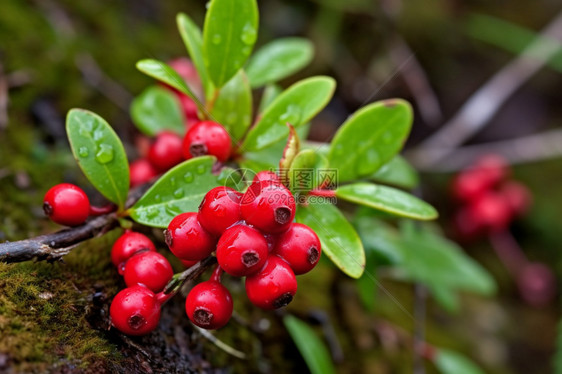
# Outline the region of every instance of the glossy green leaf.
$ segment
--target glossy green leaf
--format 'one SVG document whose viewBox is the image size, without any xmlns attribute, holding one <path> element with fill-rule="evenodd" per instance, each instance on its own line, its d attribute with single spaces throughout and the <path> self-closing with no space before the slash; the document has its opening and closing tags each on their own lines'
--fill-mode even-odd
<svg viewBox="0 0 562 374">
<path fill-rule="evenodd" d="M 309 204 L 306 206 L 301 206 L 297 207 L 296 221 L 310 226 L 317 234 L 321 242 L 323 254 L 327 255 L 337 267 L 352 278 L 359 278 L 363 273 L 365 266 L 365 253 L 360 238 L 355 230 L 338 208 L 326 202 L 326 203 Z"/>
<path fill-rule="evenodd" d="M 270 104 L 281 94 L 282 90 L 283 89 L 279 86 L 274 84 L 271 84 L 266 86 L 263 92 L 258 112 L 263 113 L 265 109 L 267 109 Z"/>
<path fill-rule="evenodd" d="M 385 164 L 368 178 L 375 181 L 407 189 L 413 189 L 419 185 L 419 176 L 416 170 L 400 155 L 397 155 Z"/>
<path fill-rule="evenodd" d="M 163 175 L 137 202 L 129 211 L 130 215 L 136 222 L 150 226 L 163 228 L 167 227 L 169 223 L 176 215 L 186 212 L 196 212 L 205 194 L 211 189 L 218 186 L 217 177 L 212 174 L 212 167 L 215 161 L 214 157 L 206 156 L 188 160 L 176 166 Z"/>
<path fill-rule="evenodd" d="M 385 262 L 389 264 L 399 264 L 402 260 L 402 252 L 399 247 L 400 243 L 400 239 L 398 231 L 392 226 L 376 218 L 369 216 L 365 216 L 357 217 L 357 214 L 354 220 L 354 225 L 360 237 L 366 252 L 375 253 L 380 262 Z"/>
<path fill-rule="evenodd" d="M 181 135 L 185 132 L 185 122 L 180 105 L 175 95 L 167 89 L 157 86 L 153 86 L 146 89 L 131 102 L 131 116 L 134 123 L 139 130 L 146 135 L 153 136 L 164 130 L 169 130 Z"/>
<path fill-rule="evenodd" d="M 176 18 L 176 23 L 182 39 L 188 51 L 190 57 L 196 69 L 207 98 L 208 100 L 213 90 L 213 85 L 209 78 L 203 55 L 203 47 L 202 34 L 200 28 L 191 20 L 189 16 L 183 13 L 179 13 Z"/>
<path fill-rule="evenodd" d="M 258 22 L 258 11 L 256 0 L 212 0 L 206 14 L 203 32 L 203 54 L 208 73 L 215 86 L 220 88 L 233 77 L 244 64 L 250 55 L 257 38 Z"/>
<path fill-rule="evenodd" d="M 434 361 L 435 365 L 441 374 L 484 374 L 483 370 L 465 356 L 457 352 L 446 349 L 440 348 L 436 350 Z"/>
<path fill-rule="evenodd" d="M 261 47 L 249 60 L 246 69 L 251 86 L 254 88 L 260 87 L 266 84 L 276 82 L 295 73 L 310 63 L 314 54 L 314 48 L 312 43 L 306 39 L 294 37 L 277 39 Z"/>
<path fill-rule="evenodd" d="M 309 369 L 312 374 L 325 374 L 336 373 L 328 349 L 310 326 L 301 320 L 291 315 L 284 315 L 283 320 L 284 324 L 304 359 Z"/>
<path fill-rule="evenodd" d="M 400 190 L 390 187 L 368 183 L 357 183 L 355 184 L 345 185 L 337 188 L 335 193 L 338 198 L 386 212 L 396 215 L 421 220 L 429 220 L 437 218 L 438 214 L 436 210 L 432 206 L 416 197 Z"/>
<path fill-rule="evenodd" d="M 84 174 L 96 189 L 109 200 L 117 204 L 120 209 L 124 207 L 129 188 L 129 166 L 123 145 L 115 132 L 105 120 L 93 112 L 81 109 L 71 109 L 68 114 L 66 120 L 66 128 L 67 134 L 73 154 Z"/>
<path fill-rule="evenodd" d="M 298 192 L 307 192 L 317 187 L 320 181 L 318 169 L 319 170 L 328 168 L 328 162 L 326 158 L 319 153 L 309 149 L 307 150 L 303 150 L 296 155 L 291 165 L 288 175 L 289 178 L 291 191 Z"/>
<path fill-rule="evenodd" d="M 329 77 L 318 76 L 299 81 L 294 84 L 282 93 L 270 104 L 257 123 L 249 132 L 242 146 L 243 151 L 256 151 L 267 147 L 279 140 L 287 137 L 289 132 L 286 123 L 290 123 L 296 128 L 305 124 L 326 106 L 333 94 L 335 87 L 335 81 Z"/>
<path fill-rule="evenodd" d="M 234 143 L 240 141 L 251 124 L 252 116 L 252 92 L 243 70 L 241 70 L 229 81 L 223 86 L 211 112 L 213 118 L 224 126 L 229 133 Z"/>
<path fill-rule="evenodd" d="M 136 66 L 138 70 L 149 76 L 158 80 L 176 89 L 192 98 L 198 106 L 200 110 L 204 110 L 204 109 L 196 95 L 193 93 L 184 80 L 173 68 L 163 62 L 152 59 L 145 59 L 137 62 Z"/>
<path fill-rule="evenodd" d="M 410 131 L 413 119 L 412 110 L 410 104 L 403 100 L 393 99 L 374 103 L 366 106 L 353 114 L 339 129 L 332 140 L 330 152 L 328 156 L 330 167 L 337 168 L 340 182 L 348 181 L 372 174 L 389 161 L 400 151 Z"/>
<path fill-rule="evenodd" d="M 425 284 L 431 289 L 435 287 L 447 287 L 453 290 L 464 290 L 489 296 L 495 292 L 496 286 L 494 279 L 485 269 L 470 257 L 455 243 L 432 231 L 423 225 L 414 226 L 414 222 L 408 222 L 409 231 L 402 230 L 402 239 L 399 248 L 402 252 L 402 261 L 399 265 L 400 270 L 405 274 L 407 279 Z"/>
</svg>

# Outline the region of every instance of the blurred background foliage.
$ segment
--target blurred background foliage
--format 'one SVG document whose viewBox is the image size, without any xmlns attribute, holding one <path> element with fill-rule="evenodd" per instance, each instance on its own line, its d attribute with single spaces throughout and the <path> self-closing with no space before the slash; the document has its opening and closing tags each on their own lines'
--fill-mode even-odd
<svg viewBox="0 0 562 374">
<path fill-rule="evenodd" d="M 57 229 L 44 219 L 40 208 L 43 194 L 50 186 L 63 180 L 87 186 L 70 153 L 64 131 L 64 116 L 72 106 L 93 110 L 109 121 L 123 139 L 131 158 L 136 157 L 128 108 L 131 98 L 152 82 L 133 67 L 137 60 L 151 57 L 164 60 L 187 55 L 175 25 L 175 15 L 182 10 L 202 25 L 205 1 L 135 1 L 3 0 L 0 13 L 0 86 L 9 86 L 7 111 L 0 91 L 0 240 L 16 240 Z M 488 15 L 532 31 L 540 30 L 562 9 L 559 0 L 460 1 L 456 0 L 332 0 L 284 1 L 259 1 L 261 18 L 258 46 L 278 36 L 304 36 L 312 39 L 317 52 L 311 66 L 283 82 L 285 86 L 301 78 L 315 74 L 333 75 L 338 81 L 336 95 L 326 110 L 312 123 L 310 139 L 326 142 L 347 116 L 365 103 L 391 97 L 403 97 L 414 103 L 416 111 L 415 123 L 407 147 L 416 145 L 456 112 L 471 94 L 514 57 L 519 42 L 504 32 L 507 48 L 485 41 L 486 34 L 500 45 L 493 26 L 474 23 L 474 14 Z M 427 318 L 427 341 L 463 352 L 491 373 L 550 373 L 560 307 L 558 298 L 543 308 L 534 308 L 522 302 L 513 281 L 486 241 L 478 242 L 464 248 L 494 275 L 500 287 L 496 298 L 463 297 L 459 313 L 450 314 L 430 300 Z M 361 307 L 353 282 L 326 266 L 303 278 L 294 307 L 305 315 L 310 308 L 324 311 L 331 319 L 343 350 L 332 349 L 341 372 L 395 373 L 412 372 L 412 350 L 408 338 L 413 322 L 385 292 L 377 291 L 373 314 Z M 550 264 L 556 272 L 559 285 L 562 275 L 560 233 L 562 229 L 562 159 L 536 160 L 514 168 L 515 178 L 525 183 L 534 194 L 534 206 L 530 214 L 513 226 L 514 235 L 530 259 Z M 77 357 L 102 358 L 117 362 L 124 357 L 109 352 L 116 348 L 91 335 L 86 320 L 77 324 L 77 336 L 67 333 L 67 339 L 87 339 L 89 346 L 77 348 L 68 342 L 41 336 L 34 321 L 38 313 L 14 313 L 0 307 L 0 372 L 5 365 L 40 371 L 50 364 L 73 363 Z M 559 127 L 562 122 L 561 72 L 546 66 L 510 98 L 485 129 L 469 140 L 469 144 L 480 144 L 517 137 Z M 108 257 L 95 258 L 102 270 L 88 284 L 81 275 L 72 287 L 59 280 L 72 279 L 81 269 L 79 256 L 88 256 L 88 245 L 62 265 L 52 270 L 29 265 L 0 265 L 2 277 L 13 276 L 14 272 L 40 292 L 50 291 L 42 279 L 55 279 L 51 285 L 60 289 L 57 296 L 68 298 L 68 305 L 87 308 L 85 300 L 96 282 L 111 295 L 118 279 L 107 279 Z M 202 351 L 211 364 L 249 371 L 294 370 L 303 366 L 293 345 L 277 331 L 264 338 L 263 356 L 256 353 L 254 342 L 242 326 L 221 334 L 221 338 L 257 355 L 252 363 L 240 362 L 205 342 Z M 421 174 L 424 197 L 441 211 L 440 225 L 449 233 L 453 202 L 447 197 L 451 174 L 428 171 Z M 422 110 L 403 72 L 412 63 L 419 65 L 439 104 L 437 111 Z M 383 285 L 411 312 L 413 308 L 412 286 L 383 280 Z M 5 306 L 19 296 L 5 291 L 14 284 L 0 279 Z M 258 320 L 264 316 L 249 309 L 242 311 Z M 20 349 L 40 341 L 42 349 Z M 21 331 L 33 332 L 31 342 Z M 43 300 L 30 305 L 43 308 Z M 30 308 L 26 302 L 13 308 Z"/>
</svg>

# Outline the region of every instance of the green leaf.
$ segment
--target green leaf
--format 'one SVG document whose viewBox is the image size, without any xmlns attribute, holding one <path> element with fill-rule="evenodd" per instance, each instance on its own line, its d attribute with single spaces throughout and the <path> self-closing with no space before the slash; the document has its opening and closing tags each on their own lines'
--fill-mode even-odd
<svg viewBox="0 0 562 374">
<path fill-rule="evenodd" d="M 368 178 L 375 181 L 407 189 L 413 189 L 419 185 L 419 176 L 417 172 L 404 158 L 399 155 L 397 155 L 385 164 Z"/>
<path fill-rule="evenodd" d="M 402 260 L 402 250 L 399 248 L 400 244 L 400 238 L 396 229 L 388 224 L 374 217 L 366 216 L 356 217 L 353 223 L 359 235 L 367 253 L 371 252 L 376 254 L 379 259 L 390 264 L 400 264 Z"/>
<path fill-rule="evenodd" d="M 457 352 L 446 349 L 440 348 L 436 350 L 434 362 L 438 370 L 443 374 L 484 374 L 483 370 L 465 356 Z"/>
<path fill-rule="evenodd" d="M 182 77 L 171 67 L 163 62 L 152 59 L 145 59 L 137 62 L 136 66 L 139 71 L 168 85 L 189 96 L 197 105 L 199 109 L 203 111 L 204 109 L 200 101 L 188 86 Z"/>
<path fill-rule="evenodd" d="M 266 86 L 263 92 L 259 108 L 258 113 L 263 113 L 274 100 L 276 98 L 281 94 L 282 90 L 280 86 L 273 84 L 271 84 Z"/>
<path fill-rule="evenodd" d="M 459 311 L 460 307 L 460 301 L 456 290 L 452 289 L 447 286 L 442 286 L 433 284 L 429 289 L 435 300 L 442 307 L 446 310 L 451 313 Z"/>
<path fill-rule="evenodd" d="M 243 70 L 240 70 L 220 91 L 220 93 L 213 107 L 212 114 L 215 120 L 222 124 L 229 133 L 232 139 L 235 143 L 241 140 L 251 123 L 252 115 L 252 92 Z"/>
<path fill-rule="evenodd" d="M 176 215 L 186 212 L 196 212 L 205 194 L 211 189 L 218 186 L 217 177 L 211 173 L 215 161 L 214 157 L 205 156 L 191 159 L 176 166 L 163 175 L 137 202 L 129 211 L 130 215 L 136 222 L 150 226 L 163 228 L 167 227 L 169 223 Z"/>
<path fill-rule="evenodd" d="M 375 257 L 373 253 L 369 251 L 366 251 L 366 270 L 361 277 L 357 280 L 356 285 L 359 297 L 363 305 L 367 311 L 372 312 L 374 311 L 377 286 L 375 270 L 376 272 L 376 266 Z"/>
<path fill-rule="evenodd" d="M 288 175 L 289 178 L 291 191 L 303 192 L 307 192 L 317 187 L 319 183 L 318 172 L 319 169 L 326 169 L 328 166 L 328 162 L 326 158 L 316 151 L 308 149 L 300 152 L 296 155 L 291 165 Z"/>
<path fill-rule="evenodd" d="M 310 63 L 314 54 L 314 48 L 311 42 L 306 39 L 294 37 L 277 39 L 261 47 L 250 59 L 246 69 L 252 88 L 257 88 L 269 83 L 273 83 L 291 75 L 304 67 Z"/>
<path fill-rule="evenodd" d="M 81 109 L 71 109 L 68 114 L 66 120 L 66 128 L 67 134 L 73 154 L 84 174 L 96 189 L 109 200 L 118 205 L 119 209 L 123 209 L 129 189 L 129 166 L 123 145 L 115 132 L 105 120 L 95 113 Z"/>
<path fill-rule="evenodd" d="M 148 136 L 154 136 L 164 130 L 169 130 L 181 135 L 185 132 L 185 121 L 178 101 L 175 95 L 167 89 L 157 86 L 153 86 L 146 89 L 131 102 L 131 116 L 134 123 L 141 132 Z"/>
<path fill-rule="evenodd" d="M 201 30 L 189 17 L 189 16 L 183 13 L 179 13 L 176 18 L 176 23 L 182 39 L 188 51 L 190 57 L 194 64 L 208 100 L 213 90 L 213 85 L 209 78 L 203 55 L 203 44 Z"/>
<path fill-rule="evenodd" d="M 257 37 L 258 21 L 258 8 L 255 0 L 212 0 L 206 14 L 203 32 L 203 54 L 209 75 L 216 87 L 220 88 L 233 77 L 244 64 L 251 53 Z"/>
<path fill-rule="evenodd" d="M 326 106 L 333 94 L 335 87 L 335 81 L 329 77 L 317 76 L 300 81 L 294 84 L 282 93 L 270 104 L 257 123 L 249 132 L 242 146 L 243 151 L 256 151 L 267 147 L 279 140 L 287 137 L 289 132 L 286 123 L 290 123 L 296 128 L 305 124 Z"/>
<path fill-rule="evenodd" d="M 391 99 L 370 104 L 354 113 L 337 131 L 332 142 L 328 159 L 332 168 L 337 168 L 340 182 L 353 180 L 359 177 L 370 175 L 392 159 L 401 149 L 410 131 L 413 119 L 412 109 L 409 103 L 400 99 Z"/>
<path fill-rule="evenodd" d="M 464 290 L 485 295 L 492 295 L 496 289 L 495 281 L 492 277 L 484 268 L 471 258 L 455 243 L 446 239 L 430 230 L 424 225 L 414 226 L 412 221 L 408 223 L 410 230 L 403 233 L 401 244 L 399 248 L 402 252 L 402 263 L 397 266 L 403 271 L 408 279 L 425 284 L 431 289 L 438 287 L 447 287 L 453 290 Z"/>
<path fill-rule="evenodd" d="M 365 253 L 360 239 L 357 233 L 353 227 L 336 207 L 328 203 L 320 204 L 313 204 L 311 203 L 306 206 L 298 206 L 296 217 L 297 222 L 305 224 L 312 228 L 318 236 L 321 242 L 323 253 L 327 255 L 337 267 L 352 278 L 359 278 L 363 273 L 365 266 Z"/>
<path fill-rule="evenodd" d="M 285 315 L 283 319 L 284 324 L 304 359 L 309 369 L 312 374 L 325 374 L 336 373 L 328 350 L 323 342 L 318 337 L 314 331 L 309 325 L 297 318 L 291 315 Z"/>
<path fill-rule="evenodd" d="M 355 184 L 345 185 L 337 188 L 335 192 L 337 197 L 354 203 L 363 205 L 400 216 L 421 220 L 429 220 L 437 218 L 438 214 L 436 210 L 430 205 L 414 196 L 395 188 L 367 183 L 357 183 Z"/>
</svg>

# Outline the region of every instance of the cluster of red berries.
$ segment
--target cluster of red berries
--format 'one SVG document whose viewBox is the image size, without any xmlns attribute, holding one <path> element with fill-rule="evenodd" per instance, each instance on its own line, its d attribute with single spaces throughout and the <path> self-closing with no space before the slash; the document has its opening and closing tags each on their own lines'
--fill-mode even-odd
<svg viewBox="0 0 562 374">
<path fill-rule="evenodd" d="M 195 157 L 206 155 L 213 155 L 221 162 L 225 162 L 231 155 L 231 138 L 222 125 L 212 121 L 200 121 L 197 112 L 197 105 L 190 97 L 168 85 L 163 86 L 175 93 L 183 109 L 185 115 L 187 132 L 184 138 L 172 131 L 163 131 L 157 135 L 155 140 L 146 148 L 145 156 L 130 164 L 130 175 L 132 187 L 148 182 L 157 176 L 183 161 Z M 200 87 L 200 83 L 195 69 L 189 59 L 176 59 L 168 64 L 177 71 L 180 76 L 190 83 L 190 87 Z"/>
<path fill-rule="evenodd" d="M 119 274 L 123 275 L 127 287 L 116 295 L 112 302 L 110 309 L 111 323 L 119 330 L 129 335 L 144 335 L 155 329 L 159 321 L 161 305 L 169 298 L 162 292 L 173 276 L 173 271 L 171 265 L 165 257 L 157 252 L 153 242 L 146 236 L 140 233 L 127 230 L 124 234 L 117 239 L 112 248 L 111 255 L 112 262 L 118 270 Z"/>
<path fill-rule="evenodd" d="M 321 253 L 320 241 L 312 229 L 303 224 L 293 223 L 295 212 L 295 203 L 291 192 L 279 182 L 277 175 L 271 172 L 262 172 L 257 174 L 248 190 L 243 194 L 228 187 L 216 187 L 207 193 L 200 205 L 198 213 L 184 213 L 177 216 L 171 221 L 165 233 L 166 242 L 173 254 L 183 261 L 200 261 L 215 252 L 219 267 L 212 278 L 195 286 L 190 292 L 186 301 L 186 312 L 191 321 L 197 326 L 208 329 L 218 329 L 228 322 L 232 312 L 232 299 L 230 293 L 220 282 L 221 271 L 236 277 L 246 277 L 245 288 L 249 300 L 258 307 L 271 310 L 286 306 L 293 298 L 297 290 L 296 276 L 308 272 L 318 263 Z"/>
<path fill-rule="evenodd" d="M 518 182 L 509 179 L 510 171 L 509 166 L 500 156 L 489 155 L 481 158 L 474 164 L 459 173 L 453 181 L 453 194 L 462 204 L 455 217 L 455 223 L 459 236 L 464 239 L 472 239 L 482 235 L 505 230 L 515 218 L 526 213 L 531 203 L 531 194 L 525 186 Z"/>
</svg>

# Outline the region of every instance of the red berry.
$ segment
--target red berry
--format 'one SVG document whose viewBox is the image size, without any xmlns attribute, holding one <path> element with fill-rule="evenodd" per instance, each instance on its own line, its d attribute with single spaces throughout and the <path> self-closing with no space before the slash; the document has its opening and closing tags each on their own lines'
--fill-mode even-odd
<svg viewBox="0 0 562 374">
<path fill-rule="evenodd" d="M 192 84 L 194 83 L 198 83 L 199 79 L 196 68 L 193 64 L 189 59 L 184 57 L 181 57 L 168 61 L 168 65 L 174 69 L 185 81 Z"/>
<path fill-rule="evenodd" d="M 133 187 L 149 182 L 159 174 L 158 170 L 146 159 L 140 159 L 130 164 L 130 183 L 131 187 Z"/>
<path fill-rule="evenodd" d="M 210 255 L 215 250 L 216 239 L 201 226 L 197 218 L 197 213 L 183 213 L 175 217 L 170 223 L 167 230 L 164 233 L 166 242 L 173 254 L 181 260 L 187 260 L 198 261 Z"/>
<path fill-rule="evenodd" d="M 527 187 L 520 183 L 514 181 L 510 181 L 503 184 L 500 188 L 499 193 L 503 195 L 506 199 L 511 210 L 513 215 L 520 216 L 526 213 L 529 209 L 532 203 L 532 196 Z"/>
<path fill-rule="evenodd" d="M 206 329 L 218 329 L 224 326 L 229 320 L 232 314 L 233 308 L 233 304 L 230 292 L 222 285 L 216 281 L 205 281 L 197 285 L 190 291 L 186 300 L 186 312 L 191 322 L 200 327 Z"/>
<path fill-rule="evenodd" d="M 186 121 L 187 128 L 190 129 L 191 125 L 199 121 L 197 104 L 189 96 L 179 92 L 178 96 Z"/>
<path fill-rule="evenodd" d="M 505 160 L 501 157 L 493 154 L 489 154 L 481 157 L 475 164 L 474 168 L 481 171 L 484 175 L 487 182 L 488 187 L 490 188 L 496 185 L 506 178 L 509 174 L 509 168 Z"/>
<path fill-rule="evenodd" d="M 90 211 L 90 205 L 88 197 L 82 189 L 72 184 L 67 183 L 63 183 L 54 186 L 48 190 L 44 198 L 43 209 L 46 215 L 53 221 L 60 224 L 70 226 L 76 226 L 85 222 L 89 215 Z"/>
<path fill-rule="evenodd" d="M 483 233 L 484 228 L 481 221 L 477 219 L 474 215 L 474 210 L 467 207 L 462 207 L 455 215 L 454 219 L 454 223 L 457 236 L 460 241 L 469 242 L 474 240 L 480 237 Z"/>
<path fill-rule="evenodd" d="M 173 271 L 171 266 L 166 258 L 158 252 L 147 251 L 135 254 L 126 262 L 124 272 L 124 279 L 126 284 L 130 287 L 136 284 L 144 285 L 155 293 L 162 291 L 164 288 L 173 277 Z"/>
<path fill-rule="evenodd" d="M 276 309 L 288 305 L 292 300 L 297 290 L 297 281 L 295 276 L 289 265 L 282 259 L 274 255 L 269 257 L 265 266 L 260 272 L 246 278 L 245 287 L 249 300 L 255 305 L 264 309 Z"/>
<path fill-rule="evenodd" d="M 489 181 L 484 171 L 477 169 L 470 169 L 460 172 L 453 181 L 452 190 L 453 188 L 453 194 L 457 199 L 470 202 L 476 200 L 484 194 L 489 189 Z"/>
<path fill-rule="evenodd" d="M 117 267 L 120 274 L 123 274 L 124 266 L 128 259 L 138 252 L 145 251 L 151 251 L 155 253 L 156 249 L 152 241 L 146 236 L 140 233 L 131 231 L 127 231 L 117 239 L 113 245 L 111 252 L 112 263 Z"/>
<path fill-rule="evenodd" d="M 271 171 L 260 171 L 254 176 L 253 181 L 254 183 L 259 182 L 267 182 L 280 183 L 279 178 L 276 173 L 275 173 Z"/>
<path fill-rule="evenodd" d="M 311 228 L 303 224 L 298 223 L 294 223 L 289 230 L 279 236 L 275 247 L 274 252 L 288 263 L 295 274 L 298 275 L 306 273 L 313 269 L 319 261 L 321 253 L 321 244 L 317 235 Z"/>
<path fill-rule="evenodd" d="M 166 171 L 179 163 L 183 160 L 182 145 L 182 138 L 178 135 L 170 131 L 163 131 L 157 135 L 156 139 L 150 148 L 147 157 L 151 164 L 159 171 Z"/>
<path fill-rule="evenodd" d="M 241 214 L 243 219 L 248 223 L 267 233 L 279 233 L 285 231 L 290 227 L 295 215 L 295 202 L 294 198 L 289 190 L 281 184 L 277 183 L 263 182 L 252 184 L 243 196 L 241 203 Z"/>
<path fill-rule="evenodd" d="M 227 273 L 234 276 L 245 276 L 254 274 L 260 270 L 266 262 L 268 255 L 268 245 L 266 240 L 262 234 L 257 230 L 251 227 L 244 225 L 236 225 L 226 230 L 219 240 L 216 253 L 218 262 L 221 268 Z"/>
<path fill-rule="evenodd" d="M 144 286 L 134 285 L 119 292 L 112 301 L 110 308 L 111 323 L 119 330 L 128 335 L 145 335 L 152 331 L 157 327 L 160 316 L 160 306 L 154 293 Z"/>
<path fill-rule="evenodd" d="M 489 232 L 494 232 L 501 231 L 507 228 L 512 217 L 510 208 L 508 203 L 504 196 L 494 192 L 488 192 L 477 200 L 468 208 L 472 210 L 471 214 L 478 223 Z"/>
<path fill-rule="evenodd" d="M 226 229 L 241 220 L 240 211 L 240 202 L 242 194 L 229 187 L 222 186 L 211 189 L 205 196 L 199 207 L 198 219 L 201 224 L 207 231 L 216 236 L 220 236 Z"/>
<path fill-rule="evenodd" d="M 202 121 L 192 126 L 187 132 L 183 142 L 183 154 L 186 159 L 206 155 L 214 155 L 219 161 L 224 162 L 229 158 L 231 151 L 231 139 L 224 127 L 217 123 L 212 121 Z"/>
</svg>

